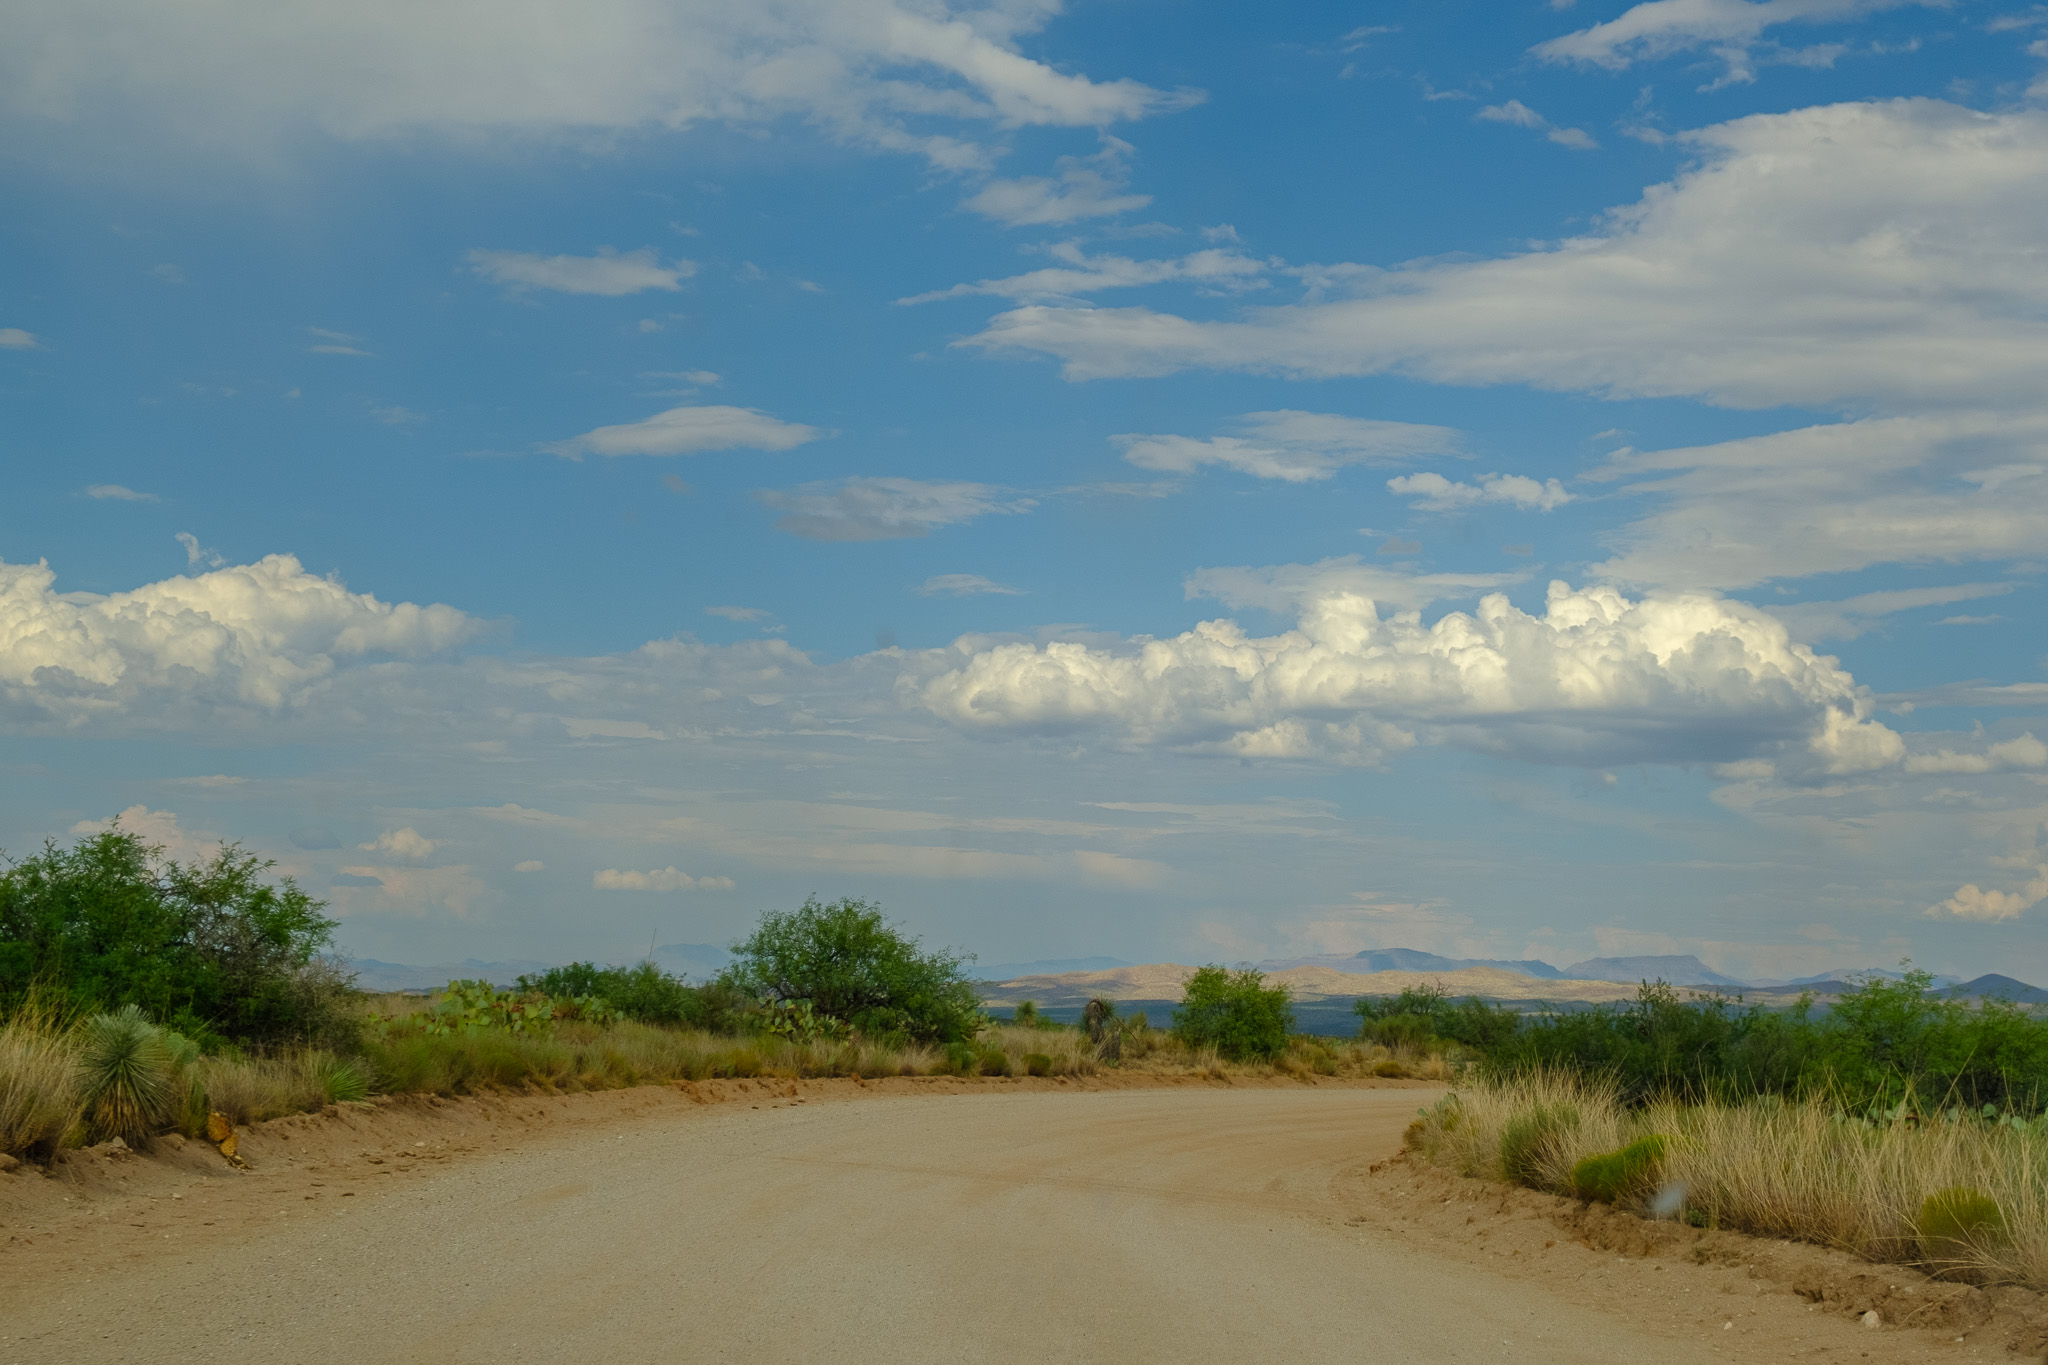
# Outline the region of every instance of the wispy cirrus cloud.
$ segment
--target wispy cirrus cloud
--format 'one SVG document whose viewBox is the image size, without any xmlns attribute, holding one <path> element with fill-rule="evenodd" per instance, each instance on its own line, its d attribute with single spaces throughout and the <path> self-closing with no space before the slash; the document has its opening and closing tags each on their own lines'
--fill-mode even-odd
<svg viewBox="0 0 2048 1365">
<path fill-rule="evenodd" d="M 1302 483 L 1329 479 L 1345 466 L 1387 462 L 1419 456 L 1459 453 L 1462 443 L 1460 433 L 1447 427 L 1293 410 L 1246 413 L 1234 422 L 1240 434 L 1199 438 L 1161 434 L 1121 434 L 1110 437 L 1128 463 L 1159 472 L 1188 474 L 1214 464 L 1263 479 Z"/>
<path fill-rule="evenodd" d="M 651 247 L 623 253 L 610 248 L 600 248 L 594 256 L 548 255 L 478 248 L 468 252 L 465 259 L 476 275 L 515 290 L 542 289 L 574 294 L 619 297 L 652 290 L 675 291 L 697 271 L 696 263 L 679 259 L 663 264 Z"/>
<path fill-rule="evenodd" d="M 140 491 L 118 484 L 95 484 L 87 486 L 84 492 L 85 496 L 94 500 L 155 503 L 160 501 L 159 495 Z"/>
<path fill-rule="evenodd" d="M 787 490 L 765 490 L 755 495 L 764 506 L 782 513 L 775 526 L 801 538 L 828 541 L 865 541 L 922 537 L 942 527 L 969 522 L 985 515 L 1025 513 L 1038 505 L 1035 498 L 1014 496 L 1008 489 L 966 481 L 929 481 L 884 477 L 858 477 L 832 482 L 811 483 Z"/>
<path fill-rule="evenodd" d="M 810 123 L 843 145 L 919 156 L 943 171 L 978 170 L 994 161 L 993 134 L 1021 126 L 1096 128 L 1189 107 L 1200 94 L 1156 89 L 1127 78 L 1094 79 L 1024 55 L 1020 41 L 1044 27 L 1058 5 L 781 0 L 735 6 L 722 0 L 588 0 L 567 28 L 549 8 L 511 9 L 470 0 L 439 7 L 356 5 L 338 9 L 312 0 L 276 0 L 253 27 L 230 7 L 171 13 L 147 0 L 93 0 L 22 11 L 0 51 L 0 109 L 17 135 L 79 124 L 140 144 L 161 136 L 191 147 L 270 158 L 308 131 L 346 141 L 490 135 L 548 138 L 591 133 L 678 129 L 709 122 L 758 127 L 789 118 Z"/>
<path fill-rule="evenodd" d="M 577 460 L 585 456 L 682 456 L 729 449 L 787 450 L 820 438 L 825 432 L 807 425 L 784 421 L 755 409 L 724 405 L 687 405 L 669 409 L 637 422 L 600 427 L 573 438 L 541 447 L 546 452 Z"/>
<path fill-rule="evenodd" d="M 1011 226 L 1058 224 L 1134 211 L 1150 205 L 1152 196 L 1128 193 L 1128 158 L 1133 150 L 1129 143 L 1104 135 L 1102 149 L 1094 155 L 1060 158 L 1055 177 L 1028 177 L 994 180 L 963 204 L 968 210 Z"/>
</svg>

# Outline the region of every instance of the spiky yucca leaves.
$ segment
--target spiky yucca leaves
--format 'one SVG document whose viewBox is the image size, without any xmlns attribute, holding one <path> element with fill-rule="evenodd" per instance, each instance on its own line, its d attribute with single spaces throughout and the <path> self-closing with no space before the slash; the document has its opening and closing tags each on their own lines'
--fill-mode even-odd
<svg viewBox="0 0 2048 1365">
<path fill-rule="evenodd" d="M 328 1104 L 358 1102 L 368 1099 L 371 1087 L 371 1079 L 364 1065 L 323 1053 L 317 1053 L 306 1058 L 309 1067 Z"/>
<path fill-rule="evenodd" d="M 177 1068 L 174 1053 L 163 1032 L 150 1023 L 137 1006 L 131 1004 L 113 1013 L 92 1016 L 79 1025 L 78 1063 L 88 1123 L 94 1135 L 101 1138 L 121 1137 L 126 1141 L 141 1141 L 167 1123 L 177 1098 L 174 1078 Z"/>
</svg>

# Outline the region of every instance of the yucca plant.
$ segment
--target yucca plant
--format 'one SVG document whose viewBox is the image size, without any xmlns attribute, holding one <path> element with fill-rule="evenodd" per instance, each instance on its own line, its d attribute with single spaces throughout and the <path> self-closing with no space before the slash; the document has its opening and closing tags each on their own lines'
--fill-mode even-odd
<svg viewBox="0 0 2048 1365">
<path fill-rule="evenodd" d="M 169 1120 L 177 1097 L 174 1078 L 177 1067 L 174 1053 L 163 1032 L 150 1023 L 137 1006 L 131 1004 L 114 1013 L 91 1016 L 78 1027 L 78 1064 L 89 1129 L 100 1140 L 117 1136 L 128 1142 L 143 1140 Z"/>
<path fill-rule="evenodd" d="M 324 1053 L 317 1053 L 311 1059 L 311 1072 L 327 1103 L 332 1104 L 364 1101 L 369 1097 L 372 1079 L 363 1065 Z"/>
</svg>

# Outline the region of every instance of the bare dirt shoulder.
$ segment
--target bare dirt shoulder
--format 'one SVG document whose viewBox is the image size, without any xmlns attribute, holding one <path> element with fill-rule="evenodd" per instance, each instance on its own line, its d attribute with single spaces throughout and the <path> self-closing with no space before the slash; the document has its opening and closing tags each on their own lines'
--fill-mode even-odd
<svg viewBox="0 0 2048 1365">
<path fill-rule="evenodd" d="M 48 1168 L 21 1162 L 0 1173 L 0 1279 L 21 1285 L 90 1268 L 175 1256 L 238 1239 L 286 1219 L 313 1217 L 342 1200 L 369 1201 L 392 1197 L 450 1165 L 519 1148 L 594 1143 L 640 1123 L 672 1120 L 715 1105 L 766 1108 L 906 1096 L 1189 1088 L 1336 1088 L 1436 1090 L 1430 1082 L 1380 1078 L 1349 1080 L 1159 1075 L 1139 1071 L 1072 1077 L 709 1080 L 555 1095 L 389 1096 L 253 1125 L 239 1132 L 239 1151 L 249 1169 L 237 1171 L 208 1144 L 169 1134 L 141 1152 L 110 1144 L 62 1153 Z"/>
<path fill-rule="evenodd" d="M 1910 1268 L 1877 1264 L 1825 1247 L 1649 1220 L 1603 1205 L 1457 1176 L 1406 1153 L 1368 1165 L 1340 1192 L 1354 1224 L 1375 1228 L 1512 1278 L 1541 1278 L 1564 1296 L 1688 1335 L 1703 1332 L 1725 1341 L 1736 1358 L 1759 1352 L 1828 1359 L 2048 1359 L 2048 1303 L 2034 1291 L 2008 1287 L 1989 1290 L 1932 1279 Z M 1860 1329 L 1846 1334 L 1836 1325 L 1847 1320 Z"/>
</svg>

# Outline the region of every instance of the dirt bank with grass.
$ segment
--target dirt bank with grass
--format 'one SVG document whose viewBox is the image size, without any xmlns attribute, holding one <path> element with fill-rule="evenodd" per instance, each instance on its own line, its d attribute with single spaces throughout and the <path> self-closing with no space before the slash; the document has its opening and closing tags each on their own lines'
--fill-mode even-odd
<svg viewBox="0 0 2048 1365">
<path fill-rule="evenodd" d="M 730 1080 L 560 1096 L 398 1099 L 257 1125 L 244 1136 L 252 1172 L 237 1175 L 196 1143 L 146 1156 L 74 1152 L 47 1178 L 24 1169 L 2 1176 L 0 1361 L 178 1361 L 235 1354 L 277 1362 L 328 1360 L 343 1341 L 350 1361 L 488 1361 L 594 1351 L 625 1359 L 957 1361 L 962 1359 L 1428 1361 L 1516 1358 L 1586 1362 L 1782 1360 L 1801 1352 L 1876 1362 L 2010 1358 L 1983 1328 L 1867 1328 L 1741 1270 L 1680 1255 L 1630 1259 L 1526 1215 L 1532 1248 L 1499 1246 L 1492 1205 L 1427 1188 L 1393 1164 L 1405 1126 L 1437 1092 L 1412 1083 L 1114 1076 L 1055 1079 Z"/>
</svg>

